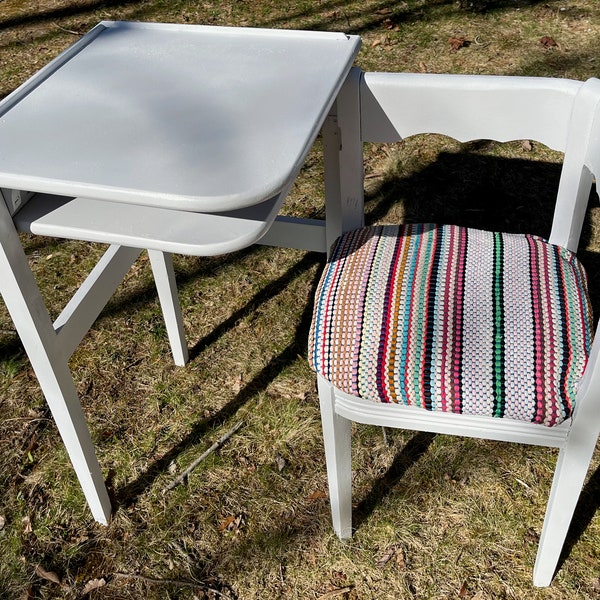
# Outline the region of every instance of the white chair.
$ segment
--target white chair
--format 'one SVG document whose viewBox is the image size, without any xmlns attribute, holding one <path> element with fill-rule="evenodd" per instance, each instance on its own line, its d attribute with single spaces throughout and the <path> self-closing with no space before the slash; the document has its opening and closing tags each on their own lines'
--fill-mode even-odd
<svg viewBox="0 0 600 600">
<path fill-rule="evenodd" d="M 592 324 L 585 275 L 575 255 L 594 175 L 600 174 L 600 80 L 581 82 L 541 78 L 444 75 L 357 73 L 347 106 L 360 113 L 360 127 L 345 128 L 344 105 L 339 105 L 340 148 L 338 186 L 344 198 L 362 199 L 362 189 L 356 189 L 356 159 L 363 142 L 393 142 L 417 133 L 441 133 L 460 140 L 535 140 L 565 153 L 552 228 L 548 242 L 532 236 L 487 232 L 450 225 L 405 225 L 363 228 L 344 233 L 333 247 L 317 292 L 308 355 L 318 380 L 333 526 L 340 539 L 352 536 L 350 421 L 408 429 L 560 448 L 534 570 L 534 585 L 547 586 L 551 582 L 600 431 L 600 340 L 592 341 Z"/>
</svg>

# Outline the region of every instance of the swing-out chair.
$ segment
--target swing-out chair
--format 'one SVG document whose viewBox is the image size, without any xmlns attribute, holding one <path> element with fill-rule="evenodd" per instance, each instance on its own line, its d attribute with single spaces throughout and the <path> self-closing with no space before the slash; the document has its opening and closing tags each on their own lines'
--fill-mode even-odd
<svg viewBox="0 0 600 600">
<path fill-rule="evenodd" d="M 543 78 L 361 73 L 354 72 L 339 103 L 340 179 L 334 182 L 343 201 L 358 202 L 362 199 L 362 166 L 357 166 L 362 142 L 393 142 L 420 132 L 444 134 L 460 140 L 535 140 L 565 154 L 549 242 L 534 236 L 487 232 L 455 225 L 397 225 L 368 227 L 343 233 L 332 249 L 317 292 L 309 345 L 309 358 L 318 380 L 333 526 L 340 539 L 352 536 L 351 465 L 351 421 L 414 430 L 556 447 L 560 449 L 533 575 L 535 586 L 547 586 L 551 583 L 600 430 L 600 335 L 593 343 L 592 322 L 585 274 L 575 255 L 594 176 L 600 174 L 600 79 L 581 82 Z M 360 126 L 345 126 L 344 109 L 360 114 Z"/>
</svg>

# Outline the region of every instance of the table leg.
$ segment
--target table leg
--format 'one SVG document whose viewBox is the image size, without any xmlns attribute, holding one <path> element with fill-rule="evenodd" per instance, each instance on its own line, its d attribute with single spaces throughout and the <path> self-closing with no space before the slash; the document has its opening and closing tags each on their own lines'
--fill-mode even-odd
<svg viewBox="0 0 600 600">
<path fill-rule="evenodd" d="M 76 473 L 93 516 L 100 523 L 107 524 L 111 511 L 111 505 L 76 389 L 64 354 L 61 350 L 54 328 L 32 273 L 10 216 L 4 204 L 0 201 L 0 271 L 2 275 L 0 282 L 0 291 L 34 370 Z"/>
<path fill-rule="evenodd" d="M 148 250 L 154 278 L 161 306 L 174 361 L 177 366 L 184 366 L 190 358 L 186 341 L 182 315 L 178 294 L 173 265 L 172 254 L 165 252 L 153 250 Z"/>
<path fill-rule="evenodd" d="M 325 185 L 327 250 L 329 250 L 337 237 L 343 233 L 364 226 L 363 151 L 360 130 L 360 92 L 361 70 L 355 67 L 350 72 L 323 126 Z"/>
</svg>

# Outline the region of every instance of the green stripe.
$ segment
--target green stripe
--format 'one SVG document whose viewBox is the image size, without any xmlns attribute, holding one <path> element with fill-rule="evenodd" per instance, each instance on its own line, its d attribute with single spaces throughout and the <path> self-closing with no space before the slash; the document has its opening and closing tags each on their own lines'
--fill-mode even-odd
<svg viewBox="0 0 600 600">
<path fill-rule="evenodd" d="M 502 417 L 504 414 L 504 380 L 503 323 L 503 286 L 502 275 L 503 257 L 502 234 L 497 232 L 494 234 L 493 297 L 494 338 L 493 345 L 493 367 L 494 399 L 495 403 L 494 412 L 494 417 Z"/>
</svg>

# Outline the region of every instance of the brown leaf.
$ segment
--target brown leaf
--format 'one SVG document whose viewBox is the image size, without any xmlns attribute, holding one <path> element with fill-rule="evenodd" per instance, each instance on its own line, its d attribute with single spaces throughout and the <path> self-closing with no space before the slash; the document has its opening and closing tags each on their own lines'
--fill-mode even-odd
<svg viewBox="0 0 600 600">
<path fill-rule="evenodd" d="M 30 517 L 27 516 L 23 517 L 22 521 L 24 528 L 23 533 L 26 534 L 32 533 L 33 529 L 32 528 L 31 521 Z"/>
<path fill-rule="evenodd" d="M 401 549 L 396 553 L 395 560 L 398 568 L 402 570 L 406 568 L 405 556 L 404 551 Z"/>
<path fill-rule="evenodd" d="M 235 521 L 235 517 L 230 515 L 225 519 L 222 521 L 218 528 L 221 532 L 225 530 L 231 526 L 234 522 Z"/>
<path fill-rule="evenodd" d="M 452 50 L 455 51 L 459 50 L 461 48 L 468 47 L 472 43 L 463 36 L 455 37 L 451 36 L 448 41 Z"/>
<path fill-rule="evenodd" d="M 558 47 L 558 45 L 556 42 L 552 37 L 548 36 L 543 36 L 539 41 L 545 48 Z"/>
<path fill-rule="evenodd" d="M 311 493 L 307 498 L 307 500 L 312 501 L 316 500 L 325 499 L 328 497 L 327 493 L 318 490 L 316 491 Z"/>
<path fill-rule="evenodd" d="M 62 584 L 61 580 L 55 572 L 47 571 L 39 565 L 36 565 L 35 572 L 40 578 L 50 581 L 59 585 L 63 585 Z"/>
<path fill-rule="evenodd" d="M 239 534 L 244 521 L 244 516 L 241 514 L 237 516 L 229 516 L 223 520 L 219 527 L 219 531 L 223 532 L 225 530 L 229 531 L 233 531 L 235 534 Z"/>
<path fill-rule="evenodd" d="M 82 595 L 86 595 L 92 591 L 97 589 L 106 585 L 106 581 L 103 577 L 98 579 L 94 579 L 89 581 L 84 587 L 82 591 Z"/>
<path fill-rule="evenodd" d="M 529 140 L 523 140 L 522 145 L 522 149 L 528 152 L 531 152 L 533 149 L 533 145 L 531 141 Z"/>
<path fill-rule="evenodd" d="M 462 585 L 458 595 L 459 595 L 460 598 L 464 598 L 467 597 L 468 593 L 468 588 L 466 580 Z"/>
<path fill-rule="evenodd" d="M 397 546 L 391 544 L 386 550 L 377 561 L 375 565 L 379 568 L 382 568 L 393 558 L 397 551 Z"/>
<path fill-rule="evenodd" d="M 376 565 L 378 568 L 382 568 L 389 562 L 393 559 L 396 565 L 399 569 L 405 569 L 406 566 L 403 549 L 394 544 L 389 546 L 383 554 L 377 561 Z"/>
</svg>

